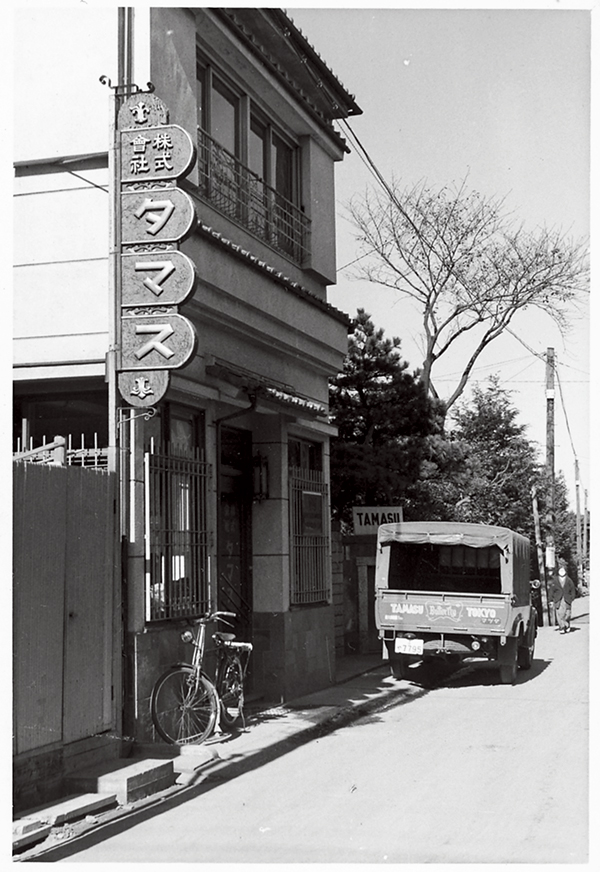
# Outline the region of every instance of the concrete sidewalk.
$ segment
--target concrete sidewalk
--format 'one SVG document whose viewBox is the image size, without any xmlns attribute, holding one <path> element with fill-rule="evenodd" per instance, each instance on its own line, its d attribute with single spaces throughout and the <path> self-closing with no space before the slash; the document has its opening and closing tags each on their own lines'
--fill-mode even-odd
<svg viewBox="0 0 600 872">
<path fill-rule="evenodd" d="M 81 843 L 91 838 L 106 837 L 115 829 L 133 825 L 138 818 L 158 813 L 172 804 L 177 804 L 206 789 L 211 781 L 234 778 L 246 771 L 256 768 L 306 742 L 340 727 L 365 714 L 384 708 L 398 697 L 407 695 L 407 686 L 390 678 L 388 665 L 377 655 L 354 655 L 338 660 L 335 684 L 287 703 L 267 708 L 259 703 L 247 705 L 245 723 L 238 731 L 218 733 L 201 745 L 177 747 L 161 743 L 134 746 L 130 757 L 114 761 L 99 771 L 81 773 L 71 780 L 77 791 L 58 802 L 24 812 L 13 823 L 13 859 L 23 861 L 33 860 L 53 861 L 76 851 Z M 150 795 L 144 796 L 144 783 L 153 778 L 155 786 Z"/>
<path fill-rule="evenodd" d="M 175 747 L 163 743 L 136 746 L 131 757 L 114 762 L 92 786 L 83 780 L 78 793 L 56 804 L 24 813 L 13 825 L 13 848 L 15 860 L 51 862 L 73 854 L 88 844 L 100 840 L 216 787 L 222 781 L 232 779 L 261 766 L 320 736 L 344 726 L 362 716 L 379 711 L 422 694 L 423 689 L 419 684 L 391 679 L 388 664 L 377 655 L 341 658 L 336 668 L 336 684 L 284 704 L 266 708 L 258 703 L 247 706 L 245 726 L 236 732 L 217 734 L 200 746 Z M 589 597 L 576 599 L 573 609 L 573 624 L 589 621 Z M 458 679 L 461 673 L 472 668 L 468 664 L 447 679 Z M 156 779 L 151 791 L 145 784 L 150 777 Z M 540 633 L 554 633 L 555 627 L 543 627 Z"/>
</svg>

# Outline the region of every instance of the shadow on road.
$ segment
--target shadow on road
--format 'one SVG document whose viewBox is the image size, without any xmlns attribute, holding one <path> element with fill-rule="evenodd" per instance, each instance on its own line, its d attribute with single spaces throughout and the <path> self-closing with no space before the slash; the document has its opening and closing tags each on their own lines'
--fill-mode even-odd
<svg viewBox="0 0 600 872">
<path fill-rule="evenodd" d="M 450 679 L 447 686 L 456 687 L 501 685 L 497 667 L 492 667 L 487 663 L 470 664 Z M 534 680 L 550 666 L 551 660 L 534 659 L 530 670 L 518 670 L 515 684 L 519 685 Z"/>
<path fill-rule="evenodd" d="M 127 814 L 110 820 L 66 843 L 52 848 L 43 855 L 25 859 L 21 862 L 54 862 L 73 855 L 141 823 L 209 792 L 224 782 L 229 781 L 257 769 L 310 742 L 352 725 L 356 722 L 371 723 L 380 720 L 379 715 L 390 708 L 421 698 L 430 692 L 430 688 L 407 686 L 406 682 L 399 682 L 390 694 L 389 682 L 382 680 L 374 687 L 370 685 L 368 691 L 362 692 L 357 690 L 353 698 L 354 707 L 340 707 L 337 714 L 323 722 L 319 721 L 295 734 L 290 735 L 251 753 L 235 753 L 235 740 L 242 731 L 224 736 L 214 744 L 209 740 L 206 744 L 216 747 L 215 762 L 209 770 L 198 771 L 196 778 L 176 792 L 167 794 L 146 805 Z M 285 712 L 276 709 L 258 713 L 248 719 L 248 727 L 255 725 L 260 729 L 260 723 L 285 717 Z M 218 747 L 225 744 L 232 750 L 225 761 L 218 758 Z M 310 705 L 296 710 L 300 714 L 306 713 L 306 720 L 310 721 Z M 384 688 L 389 692 L 377 700 L 373 698 L 373 693 Z"/>
<path fill-rule="evenodd" d="M 410 671 L 415 673 L 406 681 L 431 689 L 444 687 L 453 688 L 476 686 L 482 686 L 501 685 L 498 666 L 492 666 L 487 662 L 476 662 L 460 665 L 453 669 L 447 668 L 445 672 L 431 672 L 429 665 L 415 667 Z M 534 659 L 531 668 L 527 670 L 518 669 L 516 684 L 523 684 L 535 679 L 550 665 L 551 660 Z"/>
</svg>

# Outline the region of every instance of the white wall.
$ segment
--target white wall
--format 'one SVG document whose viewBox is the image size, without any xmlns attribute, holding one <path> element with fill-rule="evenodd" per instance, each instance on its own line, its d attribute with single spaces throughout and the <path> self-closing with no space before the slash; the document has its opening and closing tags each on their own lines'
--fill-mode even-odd
<svg viewBox="0 0 600 872">
<path fill-rule="evenodd" d="M 18 171 L 14 187 L 13 215 L 14 255 L 13 288 L 14 318 L 13 322 L 15 378 L 33 378 L 32 363 L 46 364 L 44 375 L 52 376 L 51 364 L 69 361 L 89 361 L 84 374 L 103 373 L 108 340 L 109 290 L 108 276 L 109 224 L 108 169 L 73 163 L 50 169 L 47 165 Z M 117 84 L 117 7 L 93 8 L 85 4 L 73 4 L 72 8 L 19 8 L 14 10 L 13 57 L 13 159 L 16 164 L 42 162 L 79 155 L 106 154 L 111 144 L 112 90 L 99 81 L 103 74 Z M 149 80 L 149 10 L 135 11 L 135 83 L 143 89 Z M 64 365 L 57 373 L 68 375 Z"/>
<path fill-rule="evenodd" d="M 14 160 L 19 161 L 103 151 L 109 148 L 110 89 L 98 81 L 102 75 L 109 77 L 114 85 L 118 79 L 117 56 L 117 5 L 94 8 L 87 4 L 79 3 L 67 8 L 14 8 L 13 44 Z M 144 90 L 149 80 L 149 9 L 136 8 L 134 12 L 134 82 Z"/>
<path fill-rule="evenodd" d="M 15 8 L 14 13 L 14 160 L 19 161 L 105 151 L 109 144 L 109 128 L 110 90 L 98 80 L 104 74 L 117 81 L 117 8 L 94 8 L 81 4 L 72 8 Z"/>
</svg>

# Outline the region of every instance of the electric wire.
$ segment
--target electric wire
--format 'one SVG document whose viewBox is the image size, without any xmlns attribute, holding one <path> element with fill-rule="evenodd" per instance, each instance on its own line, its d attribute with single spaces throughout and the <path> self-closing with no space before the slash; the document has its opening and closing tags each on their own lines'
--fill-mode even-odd
<svg viewBox="0 0 600 872">
<path fill-rule="evenodd" d="M 340 129 L 340 133 L 343 137 L 342 128 L 353 142 L 359 158 L 383 189 L 392 202 L 411 225 L 414 226 L 410 217 L 403 208 L 400 202 L 357 135 L 352 129 L 344 117 L 340 119 L 334 119 Z M 326 91 L 321 80 L 313 71 L 307 61 L 306 57 L 290 39 L 289 40 L 289 31 L 283 34 L 288 40 L 291 46 L 317 85 L 329 100 L 334 109 L 340 108 Z M 577 461 L 577 456 L 573 440 L 560 380 L 556 366 L 555 359 L 554 372 L 556 373 L 561 403 L 573 454 Z M 537 352 L 507 326 L 506 331 L 519 341 L 536 359 L 546 361 L 546 355 L 542 352 Z M 344 269 L 366 256 L 367 252 L 339 269 Z M 528 366 L 519 372 L 527 371 Z"/>
<path fill-rule="evenodd" d="M 557 368 L 555 367 L 555 371 L 559 392 L 560 399 L 567 430 L 569 437 L 573 454 L 575 461 L 578 461 L 577 452 L 576 452 L 569 421 L 563 394 L 561 380 Z"/>
<path fill-rule="evenodd" d="M 83 181 L 87 184 L 91 186 L 99 189 L 108 194 L 108 187 L 100 185 L 86 178 L 75 171 L 66 169 L 65 172 Z"/>
</svg>

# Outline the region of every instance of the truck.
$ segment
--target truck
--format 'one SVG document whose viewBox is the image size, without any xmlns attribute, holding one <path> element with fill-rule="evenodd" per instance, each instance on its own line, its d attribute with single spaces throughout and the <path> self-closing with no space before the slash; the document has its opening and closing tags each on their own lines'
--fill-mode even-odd
<svg viewBox="0 0 600 872">
<path fill-rule="evenodd" d="M 530 543 L 526 537 L 504 527 L 470 523 L 413 521 L 381 525 L 378 529 L 375 574 L 375 622 L 382 645 L 384 659 L 389 660 L 392 675 L 399 679 L 410 677 L 414 664 L 437 660 L 457 666 L 463 661 L 486 660 L 498 667 L 501 684 L 514 684 L 518 669 L 529 669 L 533 661 L 537 628 L 537 613 L 532 603 L 530 581 Z"/>
</svg>

